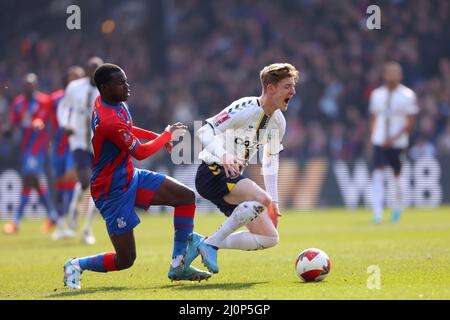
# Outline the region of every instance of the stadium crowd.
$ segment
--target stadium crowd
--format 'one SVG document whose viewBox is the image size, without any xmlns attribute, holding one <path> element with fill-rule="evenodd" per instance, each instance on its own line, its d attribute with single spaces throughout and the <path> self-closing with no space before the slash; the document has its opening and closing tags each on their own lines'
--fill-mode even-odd
<svg viewBox="0 0 450 320">
<path fill-rule="evenodd" d="M 368 129 L 368 95 L 380 82 L 383 62 L 391 59 L 401 62 L 404 72 L 404 83 L 416 91 L 420 108 L 410 155 L 414 158 L 431 154 L 450 154 L 450 1 L 397 0 L 385 1 L 352 0 L 342 1 L 308 0 L 261 1 L 241 0 L 216 1 L 202 0 L 181 0 L 163 1 L 164 30 L 160 35 L 156 47 L 160 47 L 166 58 L 164 66 L 158 66 L 150 59 L 152 22 L 147 19 L 146 1 L 135 0 L 123 2 L 113 1 L 116 5 L 107 6 L 105 1 L 78 1 L 82 15 L 82 30 L 68 30 L 65 25 L 65 1 L 51 1 L 33 11 L 36 16 L 13 20 L 9 33 L 2 31 L 9 49 L 0 51 L 0 125 L 6 121 L 9 102 L 21 91 L 21 81 L 26 72 L 35 72 L 39 77 L 41 91 L 52 92 L 62 87 L 62 77 L 66 69 L 73 64 L 81 65 L 92 55 L 101 56 L 104 60 L 124 66 L 132 87 L 132 95 L 129 100 L 137 125 L 162 130 L 169 122 L 181 121 L 191 126 L 194 120 L 202 120 L 216 113 L 238 97 L 260 94 L 259 69 L 272 62 L 290 62 L 302 71 L 296 97 L 290 104 L 287 114 L 288 130 L 284 140 L 285 151 L 282 156 L 302 161 L 315 157 L 350 160 L 369 156 Z M 366 8 L 371 4 L 379 4 L 381 11 L 381 30 L 368 30 Z M 0 154 L 8 154 L 8 144 L 0 142 Z M 108 19 L 115 21 L 113 27 L 108 29 L 103 22 Z M 41 16 L 49 17 L 46 24 L 37 21 Z"/>
</svg>

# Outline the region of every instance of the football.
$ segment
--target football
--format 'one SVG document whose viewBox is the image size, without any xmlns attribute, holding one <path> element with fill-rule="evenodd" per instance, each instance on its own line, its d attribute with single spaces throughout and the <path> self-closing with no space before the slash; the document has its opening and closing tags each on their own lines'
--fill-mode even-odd
<svg viewBox="0 0 450 320">
<path fill-rule="evenodd" d="M 330 259 L 327 254 L 323 251 L 319 249 L 314 248 L 310 248 L 301 252 L 298 256 L 295 263 L 295 270 L 298 276 L 302 281 L 307 282 L 316 282 L 321 281 L 327 277 L 330 271 L 331 267 Z"/>
</svg>

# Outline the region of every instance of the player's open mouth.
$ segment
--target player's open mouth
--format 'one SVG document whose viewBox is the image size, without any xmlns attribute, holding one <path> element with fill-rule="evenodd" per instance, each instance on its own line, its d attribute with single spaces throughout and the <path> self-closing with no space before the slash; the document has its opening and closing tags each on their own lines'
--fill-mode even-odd
<svg viewBox="0 0 450 320">
<path fill-rule="evenodd" d="M 287 106 L 288 102 L 289 104 L 290 98 L 286 98 L 284 101 Z"/>
</svg>

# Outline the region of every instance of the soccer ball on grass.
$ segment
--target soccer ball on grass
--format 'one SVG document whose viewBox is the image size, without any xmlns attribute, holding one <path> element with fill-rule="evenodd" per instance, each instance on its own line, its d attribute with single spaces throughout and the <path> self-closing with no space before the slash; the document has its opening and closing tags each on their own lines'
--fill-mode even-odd
<svg viewBox="0 0 450 320">
<path fill-rule="evenodd" d="M 327 277 L 330 271 L 331 267 L 330 259 L 327 254 L 323 251 L 319 249 L 314 248 L 310 248 L 301 252 L 298 256 L 295 263 L 295 270 L 298 276 L 302 281 L 307 282 L 316 282 L 321 281 Z"/>
</svg>

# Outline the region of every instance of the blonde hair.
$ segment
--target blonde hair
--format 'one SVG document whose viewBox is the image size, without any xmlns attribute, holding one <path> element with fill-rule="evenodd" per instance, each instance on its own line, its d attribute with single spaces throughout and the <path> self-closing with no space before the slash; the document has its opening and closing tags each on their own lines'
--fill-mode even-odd
<svg viewBox="0 0 450 320">
<path fill-rule="evenodd" d="M 299 78 L 299 71 L 292 65 L 288 63 L 275 63 L 270 65 L 263 68 L 260 72 L 260 78 L 262 87 L 264 92 L 268 84 L 276 85 L 280 81 L 286 78 L 293 77 L 296 83 Z"/>
</svg>

